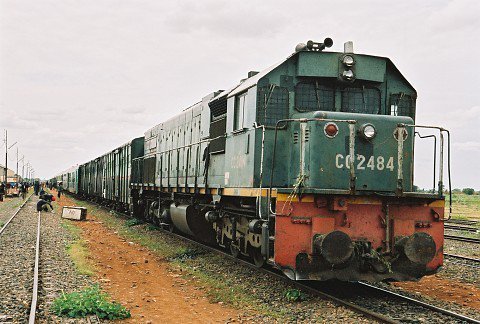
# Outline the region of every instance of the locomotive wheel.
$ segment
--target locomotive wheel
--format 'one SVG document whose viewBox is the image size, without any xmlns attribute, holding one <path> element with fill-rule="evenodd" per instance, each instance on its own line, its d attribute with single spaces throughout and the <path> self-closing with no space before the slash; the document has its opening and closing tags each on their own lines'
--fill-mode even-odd
<svg viewBox="0 0 480 324">
<path fill-rule="evenodd" d="M 230 251 L 231 255 L 235 258 L 238 258 L 240 254 L 240 249 L 239 251 L 238 247 L 235 246 L 231 244 L 228 246 L 230 247 Z"/>
<path fill-rule="evenodd" d="M 265 263 L 265 259 L 264 257 L 261 253 L 260 249 L 254 248 L 250 253 L 250 255 L 253 260 L 256 267 L 261 268 Z"/>
</svg>

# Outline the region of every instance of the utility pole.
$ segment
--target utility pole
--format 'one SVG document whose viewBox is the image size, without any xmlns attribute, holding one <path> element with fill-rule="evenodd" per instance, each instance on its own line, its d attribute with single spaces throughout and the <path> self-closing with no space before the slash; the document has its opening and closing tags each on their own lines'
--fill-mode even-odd
<svg viewBox="0 0 480 324">
<path fill-rule="evenodd" d="M 22 164 L 22 174 L 21 176 L 22 180 L 23 183 L 24 179 L 24 168 L 25 164 L 24 160 L 24 156 L 23 154 L 21 159 L 17 161 L 17 170 L 18 168 L 18 162 L 20 162 L 21 160 Z M 17 174 L 18 176 L 18 171 Z"/>
<path fill-rule="evenodd" d="M 5 185 L 8 181 L 8 165 L 7 167 L 8 161 L 8 150 L 12 148 L 13 146 L 17 144 L 17 142 L 13 143 L 9 148 L 8 143 L 8 139 L 7 135 L 8 135 L 6 128 L 5 130 Z M 17 152 L 17 161 L 18 159 L 18 150 Z M 17 168 L 18 170 L 18 166 L 17 164 Z"/>
<path fill-rule="evenodd" d="M 8 167 L 7 169 L 8 152 L 7 134 L 7 130 L 5 128 L 5 168 L 4 173 L 5 177 L 4 180 L 5 184 L 7 183 Z"/>
<path fill-rule="evenodd" d="M 18 171 L 18 163 L 19 161 L 18 156 L 19 158 L 18 153 L 18 147 L 17 145 L 16 152 L 16 159 L 17 163 L 16 164 L 16 182 L 18 187 L 19 178 Z"/>
</svg>

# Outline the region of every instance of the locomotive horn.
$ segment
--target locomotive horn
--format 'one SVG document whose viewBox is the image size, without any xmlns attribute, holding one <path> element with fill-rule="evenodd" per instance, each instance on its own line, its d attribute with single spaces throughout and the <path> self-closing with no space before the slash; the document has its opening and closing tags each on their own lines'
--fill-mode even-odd
<svg viewBox="0 0 480 324">
<path fill-rule="evenodd" d="M 328 38 L 325 38 L 323 43 L 320 43 L 314 42 L 311 40 L 308 41 L 306 46 L 308 50 L 313 51 L 321 51 L 327 47 L 329 48 L 330 47 L 333 45 L 333 41 L 332 39 L 327 37 Z"/>
</svg>

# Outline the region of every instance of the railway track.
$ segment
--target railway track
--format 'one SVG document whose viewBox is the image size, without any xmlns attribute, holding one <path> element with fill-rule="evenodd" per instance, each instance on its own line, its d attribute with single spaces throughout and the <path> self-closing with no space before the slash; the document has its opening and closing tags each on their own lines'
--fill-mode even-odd
<svg viewBox="0 0 480 324">
<path fill-rule="evenodd" d="M 379 293 L 384 294 L 389 297 L 393 297 L 399 300 L 417 305 L 423 308 L 428 309 L 434 312 L 449 316 L 453 318 L 462 322 L 475 323 L 480 323 L 480 320 L 474 319 L 470 317 L 433 305 L 420 300 L 409 297 L 374 285 L 363 282 L 358 283 L 366 288 Z"/>
<path fill-rule="evenodd" d="M 480 232 L 480 229 L 476 227 L 466 226 L 454 225 L 444 224 L 444 228 L 447 229 L 460 231 L 473 232 L 473 233 Z"/>
<path fill-rule="evenodd" d="M 31 194 L 16 210 L 13 214 L 5 223 L 0 229 L 0 236 L 7 227 L 12 220 L 16 217 L 19 212 L 25 205 L 30 199 L 31 198 L 33 194 Z"/>
<path fill-rule="evenodd" d="M 3 287 L 6 291 L 10 288 L 9 292 L 13 295 L 9 301 L 15 300 L 21 301 L 25 310 L 27 302 L 25 299 L 28 292 L 22 290 L 31 285 L 28 318 L 28 324 L 35 324 L 38 297 L 39 277 L 41 214 L 37 211 L 37 223 L 35 228 L 29 228 L 32 220 L 28 218 L 26 223 L 19 222 L 20 230 L 12 229 L 12 226 L 18 225 L 13 221 L 19 215 L 32 196 L 31 194 L 14 213 L 3 226 L 0 230 L 0 239 L 2 243 L 0 246 L 1 253 L 4 258 L 9 260 L 1 260 L 7 261 L 7 265 L 1 263 L 0 267 L 7 271 L 15 271 L 24 275 L 13 278 L 19 286 L 15 287 Z M 0 319 L 3 322 L 26 322 L 26 318 L 19 318 L 19 314 L 3 314 L 4 318 Z M 21 250 L 27 255 L 22 255 L 8 254 L 9 250 L 13 250 L 17 246 L 25 247 Z M 28 275 L 31 270 L 33 260 L 33 277 L 28 278 Z M 2 284 L 8 283 L 8 278 L 2 278 Z M 30 245 L 34 245 L 34 251 L 29 250 Z M 7 311 L 1 306 L 0 313 Z M 26 316 L 25 312 L 20 311 L 21 315 Z M 3 299 L 2 303 L 7 304 Z M 18 281 L 26 280 L 22 283 Z M 31 217 L 31 215 L 26 216 Z"/>
<path fill-rule="evenodd" d="M 408 321 L 415 320 L 415 318 L 403 318 L 398 314 L 391 316 L 378 312 L 378 307 L 372 305 L 368 305 L 356 303 L 357 298 L 356 294 L 352 299 L 344 299 L 337 291 L 338 285 L 348 285 L 347 291 L 351 292 L 359 289 L 364 290 L 374 291 L 397 301 L 399 300 L 407 304 L 414 305 L 421 309 L 420 314 L 426 314 L 426 310 L 436 314 L 447 317 L 448 322 L 453 322 L 480 323 L 480 321 L 458 313 L 406 296 L 397 293 L 392 291 L 361 282 L 355 284 L 353 291 L 350 287 L 351 283 L 343 283 L 335 282 L 333 289 L 329 289 L 324 287 L 318 288 L 319 282 L 304 283 L 290 280 L 274 269 L 270 268 L 259 268 L 248 261 L 242 259 L 236 258 L 229 254 L 216 248 L 208 246 L 178 234 L 173 233 L 162 228 L 161 231 L 169 235 L 198 246 L 218 254 L 242 264 L 273 276 L 287 283 L 292 284 L 297 288 L 307 292 L 313 295 L 329 299 L 339 305 L 349 308 L 366 316 L 384 323 L 400 323 L 404 321 Z M 384 302 L 383 297 L 377 301 Z"/>
<path fill-rule="evenodd" d="M 335 282 L 335 287 L 325 287 L 325 283 L 292 281 L 277 270 L 271 267 L 259 268 L 250 262 L 241 258 L 236 258 L 221 249 L 203 244 L 194 240 L 172 232 L 167 229 L 159 228 L 160 231 L 179 240 L 195 245 L 205 250 L 221 255 L 238 263 L 270 275 L 285 282 L 293 285 L 297 288 L 310 294 L 316 296 L 330 300 L 338 305 L 343 306 L 374 320 L 384 323 L 396 323 L 416 321 L 416 318 L 408 314 L 403 317 L 397 312 L 384 314 L 378 310 L 388 311 L 388 307 L 377 306 L 385 303 L 385 297 L 391 298 L 393 304 L 401 301 L 408 309 L 410 314 L 422 314 L 422 316 L 433 316 L 436 321 L 466 323 L 475 323 L 480 324 L 480 320 L 475 319 L 435 305 L 416 299 L 382 288 L 362 282 L 356 284 L 340 282 Z M 373 298 L 369 293 L 366 302 L 358 303 L 358 296 L 355 292 L 362 294 L 366 291 L 373 292 L 378 296 L 375 302 L 370 301 Z M 89 202 L 103 209 L 110 210 L 109 208 L 96 203 Z M 350 295 L 353 291 L 353 295 L 346 299 L 342 294 L 346 292 Z M 348 288 L 338 290 L 339 286 Z M 127 217 L 131 217 L 129 215 L 121 214 Z"/>
<path fill-rule="evenodd" d="M 480 244 L 480 239 L 467 237 L 463 236 L 448 235 L 446 234 L 445 233 L 444 238 L 447 239 L 459 241 L 473 243 Z"/>
<path fill-rule="evenodd" d="M 461 265 L 471 267 L 476 269 L 480 269 L 480 259 L 459 255 L 454 254 L 444 253 L 444 256 L 447 257 L 447 260 Z"/>
<path fill-rule="evenodd" d="M 469 220 L 455 219 L 451 219 L 449 220 L 444 222 L 447 223 L 455 224 L 468 225 L 479 225 L 480 223 L 480 221 L 474 220 Z"/>
</svg>

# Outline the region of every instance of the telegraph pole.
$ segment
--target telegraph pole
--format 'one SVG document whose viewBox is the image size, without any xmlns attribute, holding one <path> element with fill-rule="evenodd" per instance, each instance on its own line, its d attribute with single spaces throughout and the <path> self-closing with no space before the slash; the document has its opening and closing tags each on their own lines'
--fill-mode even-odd
<svg viewBox="0 0 480 324">
<path fill-rule="evenodd" d="M 29 165 L 30 165 L 28 161 L 27 163 L 27 167 L 26 178 L 29 179 Z"/>
<path fill-rule="evenodd" d="M 17 163 L 16 164 L 16 177 L 17 187 L 18 185 L 19 180 L 18 169 L 18 163 L 19 161 L 18 156 L 19 158 L 18 153 L 18 147 L 17 145 L 16 152 L 16 159 Z"/>
<path fill-rule="evenodd" d="M 4 171 L 5 179 L 4 177 L 5 184 L 7 183 L 8 167 L 7 169 L 8 152 L 7 134 L 7 130 L 5 128 L 5 167 Z"/>
<path fill-rule="evenodd" d="M 25 164 L 24 160 L 24 156 L 23 154 L 21 159 L 17 161 L 17 176 L 18 174 L 18 162 L 20 162 L 21 160 L 22 164 L 22 176 L 21 174 L 22 182 L 23 184 L 24 180 L 24 168 Z"/>
</svg>

